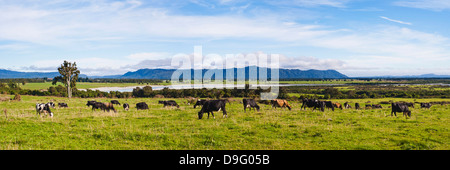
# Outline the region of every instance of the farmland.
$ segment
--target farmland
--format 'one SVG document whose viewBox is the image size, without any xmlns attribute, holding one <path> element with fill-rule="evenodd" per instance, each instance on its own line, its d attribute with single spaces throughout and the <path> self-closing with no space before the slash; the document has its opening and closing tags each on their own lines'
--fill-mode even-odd
<svg viewBox="0 0 450 170">
<path fill-rule="evenodd" d="M 448 105 L 435 105 L 428 109 L 421 109 L 417 103 L 412 109 L 412 118 L 406 118 L 399 114 L 395 117 L 390 116 L 389 104 L 382 104 L 383 109 L 366 109 L 361 110 L 349 109 L 321 112 L 310 109 L 300 110 L 301 105 L 300 101 L 289 101 L 293 107 L 292 111 L 279 109 L 272 109 L 270 105 L 258 104 L 262 107 L 260 112 L 252 111 L 243 112 L 243 106 L 239 102 L 243 98 L 233 98 L 227 106 L 228 118 L 222 118 L 222 112 L 216 113 L 214 118 L 198 120 L 197 112 L 201 109 L 186 104 L 186 99 L 180 98 L 173 99 L 182 106 L 178 108 L 163 108 L 156 98 L 139 98 L 117 99 L 122 103 L 128 103 L 132 106 L 129 112 L 116 105 L 117 113 L 112 112 L 92 111 L 86 104 L 88 100 L 108 102 L 112 99 L 105 98 L 74 98 L 70 99 L 50 96 L 35 96 L 21 95 L 21 101 L 0 101 L 0 149 L 5 150 L 112 150 L 249 150 L 429 150 L 448 150 L 450 139 L 449 127 L 450 109 Z M 400 98 L 387 98 L 371 99 L 329 99 L 335 102 L 349 102 L 354 109 L 354 102 L 375 104 L 387 101 L 425 102 L 440 101 L 450 102 L 449 98 L 430 98 L 422 99 Z M 35 103 L 45 103 L 51 101 L 68 103 L 69 108 L 53 108 L 54 117 L 38 116 L 35 110 Z M 134 105 L 139 102 L 146 102 L 151 110 L 145 111 L 137 111 Z M 12 99 L 14 95 L 3 95 Z"/>
</svg>

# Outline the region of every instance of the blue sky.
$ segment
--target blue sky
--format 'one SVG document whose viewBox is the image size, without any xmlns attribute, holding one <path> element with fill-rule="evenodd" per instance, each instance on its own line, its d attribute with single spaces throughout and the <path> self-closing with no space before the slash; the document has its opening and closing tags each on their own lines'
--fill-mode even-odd
<svg viewBox="0 0 450 170">
<path fill-rule="evenodd" d="M 195 46 L 202 46 L 203 54 L 215 53 L 220 55 L 231 54 L 280 54 L 280 66 L 284 68 L 301 69 L 335 69 L 349 76 L 406 75 L 415 75 L 432 73 L 450 75 L 450 21 L 450 0 L 280 0 L 276 1 L 262 0 L 125 0 L 121 1 L 103 0 L 0 0 L 0 56 L 3 60 L 0 64 L 0 68 L 19 71 L 54 71 L 64 60 L 76 61 L 82 73 L 89 75 L 113 75 L 144 68 L 170 68 L 171 57 L 179 53 L 193 54 Z"/>
</svg>

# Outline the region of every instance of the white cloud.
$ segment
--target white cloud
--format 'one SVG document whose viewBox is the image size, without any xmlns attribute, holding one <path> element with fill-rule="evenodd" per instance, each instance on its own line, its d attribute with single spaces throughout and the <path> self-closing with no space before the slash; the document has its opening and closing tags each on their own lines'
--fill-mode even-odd
<svg viewBox="0 0 450 170">
<path fill-rule="evenodd" d="M 450 0 L 400 0 L 402 1 L 398 1 L 394 2 L 394 5 L 405 7 L 414 8 L 424 9 L 428 10 L 439 11 L 446 10 L 450 9 Z"/>
<path fill-rule="evenodd" d="M 381 16 L 380 17 L 380 18 L 393 22 L 394 22 L 407 25 L 412 25 L 412 23 L 402 21 L 398 20 L 391 19 L 387 17 Z"/>
</svg>

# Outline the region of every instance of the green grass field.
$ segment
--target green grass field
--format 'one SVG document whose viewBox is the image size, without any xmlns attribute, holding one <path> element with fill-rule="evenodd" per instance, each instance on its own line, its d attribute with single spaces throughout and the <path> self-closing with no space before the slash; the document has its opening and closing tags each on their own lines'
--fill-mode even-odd
<svg viewBox="0 0 450 170">
<path fill-rule="evenodd" d="M 181 105 L 181 109 L 171 108 L 164 108 L 156 103 L 159 99 L 144 98 L 118 99 L 122 103 L 129 103 L 132 107 L 130 111 L 126 111 L 121 107 L 116 106 L 118 113 L 111 112 L 93 111 L 85 105 L 89 99 L 73 99 L 50 97 L 22 96 L 22 101 L 0 102 L 0 150 L 7 150 L 411 150 L 448 150 L 450 138 L 449 129 L 449 113 L 450 109 L 448 105 L 436 105 L 429 109 L 420 109 L 418 105 L 413 109 L 411 118 L 402 117 L 401 113 L 396 117 L 391 117 L 388 105 L 383 105 L 384 109 L 364 110 L 356 110 L 352 109 L 320 112 L 308 110 L 300 110 L 301 102 L 290 102 L 293 107 L 292 111 L 271 108 L 271 106 L 260 104 L 261 112 L 251 111 L 243 112 L 243 106 L 237 100 L 227 105 L 228 118 L 222 118 L 222 113 L 215 113 L 215 118 L 198 120 L 197 114 L 200 109 L 196 109 L 186 104 L 184 99 L 174 99 Z M 54 114 L 53 118 L 36 115 L 35 106 L 36 102 L 45 103 L 53 100 L 55 103 L 64 102 L 69 104 L 69 108 L 63 109 L 57 108 L 52 110 Z M 332 101 L 340 102 L 363 103 L 367 102 L 376 103 L 383 101 L 415 101 L 412 99 L 343 99 Z M 148 102 L 150 111 L 136 111 L 135 104 L 139 102 Z M 417 99 L 416 102 L 435 101 L 449 101 L 449 99 Z M 100 98 L 94 100 L 107 102 L 111 99 Z"/>
</svg>

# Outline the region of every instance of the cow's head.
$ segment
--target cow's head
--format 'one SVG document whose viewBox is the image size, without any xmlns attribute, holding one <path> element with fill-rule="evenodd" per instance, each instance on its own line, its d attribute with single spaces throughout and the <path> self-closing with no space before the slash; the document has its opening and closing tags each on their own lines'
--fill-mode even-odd
<svg viewBox="0 0 450 170">
<path fill-rule="evenodd" d="M 202 119 L 203 115 L 203 111 L 199 111 L 201 112 L 198 112 L 198 115 L 199 119 Z"/>
</svg>

